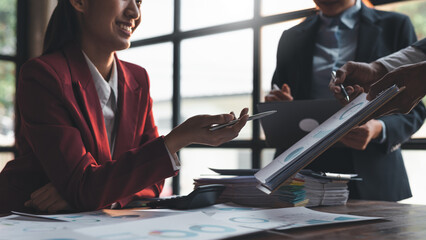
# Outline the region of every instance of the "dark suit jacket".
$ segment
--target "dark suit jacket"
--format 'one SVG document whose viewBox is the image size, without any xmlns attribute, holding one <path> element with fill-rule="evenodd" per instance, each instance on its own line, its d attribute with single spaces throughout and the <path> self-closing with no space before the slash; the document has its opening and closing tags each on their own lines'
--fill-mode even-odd
<svg viewBox="0 0 426 240">
<path fill-rule="evenodd" d="M 151 197 L 158 196 L 162 189 L 165 178 L 175 175 L 163 138 L 158 135 L 152 112 L 152 100 L 149 93 L 149 80 L 146 70 L 135 65 L 117 60 L 118 76 L 118 110 L 116 124 L 116 135 L 114 155 L 111 156 L 102 112 L 99 100 L 91 74 L 79 46 L 69 46 L 64 50 L 30 60 L 22 67 L 17 92 L 17 101 L 22 122 L 18 138 L 20 157 L 9 162 L 0 175 L 0 212 L 23 209 L 25 201 L 29 199 L 32 192 L 51 181 L 66 201 L 78 210 L 92 210 L 106 207 L 117 201 L 123 206 L 136 196 Z"/>
<path fill-rule="evenodd" d="M 362 182 L 350 183 L 350 198 L 397 201 L 412 196 L 400 149 L 400 145 L 422 126 L 426 113 L 423 103 L 418 105 L 407 115 L 397 114 L 380 118 L 386 124 L 386 141 L 381 144 L 371 142 L 365 151 L 360 151 L 348 148 L 335 146 L 324 153 L 307 167 L 316 170 L 335 172 L 351 173 L 355 172 L 364 179 Z M 298 25 L 284 32 L 280 40 L 277 55 L 277 65 L 272 82 L 280 86 L 285 83 L 289 84 L 293 95 L 295 99 L 310 99 L 313 59 L 315 38 L 320 22 L 319 16 L 315 15 Z M 374 10 L 362 5 L 360 14 L 359 33 L 355 61 L 364 62 L 370 62 L 406 47 L 417 40 L 411 23 L 408 17 L 395 13 Z M 278 154 L 284 150 L 278 150 Z"/>
</svg>

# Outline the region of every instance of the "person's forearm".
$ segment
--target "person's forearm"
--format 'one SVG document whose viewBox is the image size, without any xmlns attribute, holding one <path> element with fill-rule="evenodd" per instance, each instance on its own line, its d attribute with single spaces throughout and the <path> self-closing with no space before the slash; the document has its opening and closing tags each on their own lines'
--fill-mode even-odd
<svg viewBox="0 0 426 240">
<path fill-rule="evenodd" d="M 381 63 L 387 70 L 389 72 L 401 66 L 409 64 L 417 63 L 426 60 L 426 55 L 420 49 L 413 47 L 410 46 L 392 54 L 376 60 L 376 62 Z"/>
<path fill-rule="evenodd" d="M 167 148 L 170 152 L 172 154 L 174 154 L 184 147 L 190 144 L 183 136 L 183 134 L 180 134 L 178 128 L 175 128 L 168 134 L 164 137 L 165 144 Z"/>
<path fill-rule="evenodd" d="M 370 64 L 376 72 L 376 76 L 378 77 L 376 80 L 376 81 L 380 79 L 384 76 L 389 72 L 388 70 L 382 62 L 375 61 Z"/>
</svg>

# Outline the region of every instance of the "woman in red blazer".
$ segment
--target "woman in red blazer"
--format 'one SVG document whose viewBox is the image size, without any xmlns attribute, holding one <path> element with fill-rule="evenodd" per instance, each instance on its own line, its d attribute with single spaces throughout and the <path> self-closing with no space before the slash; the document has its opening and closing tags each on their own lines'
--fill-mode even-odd
<svg viewBox="0 0 426 240">
<path fill-rule="evenodd" d="M 192 143 L 219 145 L 236 137 L 247 120 L 247 109 L 242 110 L 238 124 L 216 131 L 210 131 L 209 127 L 213 124 L 225 123 L 234 118 L 231 114 L 214 115 L 201 115 L 190 118 L 165 136 L 159 136 L 153 117 L 148 76 L 144 68 L 118 60 L 115 51 L 130 47 L 130 37 L 140 22 L 140 0 L 59 0 L 48 26 L 45 39 L 43 55 L 28 62 L 22 66 L 17 92 L 17 101 L 20 123 L 17 133 L 17 141 L 19 148 L 19 158 L 9 162 L 0 174 L 0 212 L 7 212 L 13 210 L 25 210 L 25 206 L 47 211 L 55 211 L 70 207 L 76 210 L 93 210 L 116 205 L 123 206 L 133 199 L 140 197 L 157 197 L 163 188 L 164 179 L 176 175 L 180 163 L 175 154 L 178 150 Z M 111 106 L 114 125 L 107 130 L 108 126 L 104 111 L 94 79 L 93 68 L 108 82 L 115 76 L 117 84 L 117 102 Z"/>
</svg>

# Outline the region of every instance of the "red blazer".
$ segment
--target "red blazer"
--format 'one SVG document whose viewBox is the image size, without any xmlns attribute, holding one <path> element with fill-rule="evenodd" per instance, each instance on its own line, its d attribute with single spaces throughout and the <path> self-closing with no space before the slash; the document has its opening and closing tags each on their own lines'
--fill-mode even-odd
<svg viewBox="0 0 426 240">
<path fill-rule="evenodd" d="M 93 210 L 106 207 L 117 201 L 123 206 L 136 197 L 156 197 L 161 192 L 165 178 L 175 175 L 163 138 L 159 137 L 152 113 L 152 100 L 149 93 L 149 81 L 147 73 L 143 68 L 117 59 L 118 77 L 118 112 L 116 116 L 116 136 L 114 154 L 110 155 L 106 130 L 98 96 L 90 71 L 79 47 L 73 45 L 54 53 L 33 59 L 22 66 L 17 92 L 17 102 L 21 119 L 20 131 L 17 137 L 20 157 L 9 162 L 0 174 L 0 212 L 7 212 L 11 210 L 23 210 L 25 201 L 29 199 L 32 192 L 51 181 L 63 198 L 72 206 L 78 210 Z"/>
</svg>

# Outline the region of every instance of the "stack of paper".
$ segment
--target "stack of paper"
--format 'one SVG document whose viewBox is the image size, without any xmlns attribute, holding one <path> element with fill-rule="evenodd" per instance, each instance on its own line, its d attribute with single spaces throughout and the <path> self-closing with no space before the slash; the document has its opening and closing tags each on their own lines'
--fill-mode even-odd
<svg viewBox="0 0 426 240">
<path fill-rule="evenodd" d="M 303 190 L 304 184 L 304 180 L 297 175 L 289 184 L 281 186 L 277 191 L 270 195 L 266 194 L 257 188 L 258 182 L 254 176 L 223 176 L 194 179 L 195 188 L 201 185 L 214 184 L 224 184 L 226 187 L 217 202 L 231 202 L 242 205 L 256 207 L 281 207 L 304 206 L 308 203 L 305 197 L 305 191 Z"/>
<path fill-rule="evenodd" d="M 305 182 L 304 187 L 306 194 L 306 198 L 309 199 L 307 206 L 320 206 L 345 205 L 348 199 L 349 194 L 348 185 L 347 187 L 348 180 L 338 180 L 324 179 L 306 175 L 301 173 L 300 176 Z"/>
</svg>

